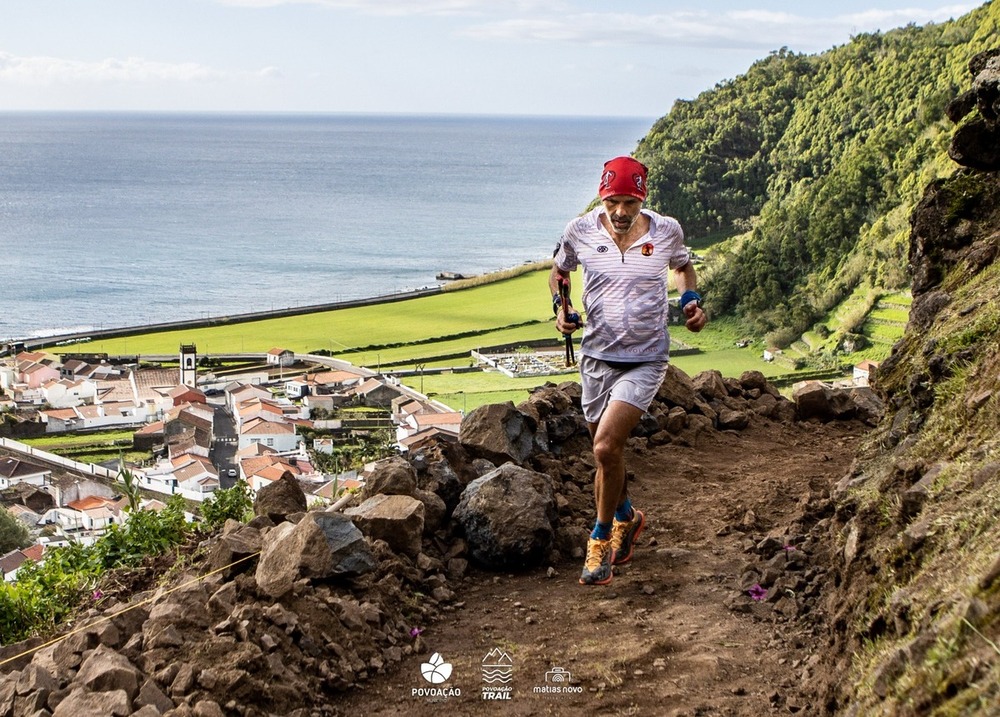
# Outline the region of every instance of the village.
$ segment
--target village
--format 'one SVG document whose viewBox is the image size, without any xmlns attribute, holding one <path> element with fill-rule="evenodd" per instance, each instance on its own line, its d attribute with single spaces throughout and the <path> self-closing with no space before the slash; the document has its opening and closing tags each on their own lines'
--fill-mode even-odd
<svg viewBox="0 0 1000 717">
<path fill-rule="evenodd" d="M 113 362 L 102 356 L 61 357 L 42 351 L 22 351 L 0 361 L 0 413 L 23 419 L 3 424 L 15 437 L 0 436 L 0 503 L 28 528 L 35 543 L 0 555 L 0 573 L 6 581 L 14 581 L 22 563 L 42 560 L 46 548 L 77 543 L 90 546 L 114 524 L 122 524 L 129 503 L 119 483 L 121 466 L 80 463 L 28 445 L 16 437 L 121 429 L 133 431 L 133 447 L 156 457 L 146 465 L 126 465 L 143 495 L 141 510 L 162 510 L 170 496 L 179 495 L 191 502 L 192 509 L 218 490 L 242 482 L 253 494 L 288 473 L 300 483 L 311 505 L 329 505 L 364 485 L 366 467 L 333 471 L 319 469 L 317 456 L 334 454 L 335 445 L 380 431 L 387 451 L 405 453 L 432 439 L 457 440 L 462 414 L 416 392 L 394 378 L 334 359 L 276 348 L 259 357 L 259 363 L 238 373 L 223 376 L 201 367 L 195 345 L 181 345 L 174 368 Z M 344 407 L 360 409 L 349 418 L 332 418 Z"/>
</svg>

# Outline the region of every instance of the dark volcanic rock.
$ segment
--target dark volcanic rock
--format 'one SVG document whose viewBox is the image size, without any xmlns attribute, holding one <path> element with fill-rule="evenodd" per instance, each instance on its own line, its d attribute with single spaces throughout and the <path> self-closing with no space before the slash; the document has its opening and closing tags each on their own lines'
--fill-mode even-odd
<svg viewBox="0 0 1000 717">
<path fill-rule="evenodd" d="M 453 515 L 464 531 L 472 557 L 485 566 L 498 569 L 531 567 L 539 564 L 546 555 L 553 542 L 554 532 L 552 523 L 555 515 L 555 502 L 549 478 L 545 475 L 506 463 L 496 470 L 470 483 Z"/>
</svg>

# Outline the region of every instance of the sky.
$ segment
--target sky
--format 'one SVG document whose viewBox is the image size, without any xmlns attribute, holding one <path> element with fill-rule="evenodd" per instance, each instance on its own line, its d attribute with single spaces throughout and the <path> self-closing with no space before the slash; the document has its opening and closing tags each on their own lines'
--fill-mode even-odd
<svg viewBox="0 0 1000 717">
<path fill-rule="evenodd" d="M 719 82 L 742 74 L 753 62 L 782 47 L 812 54 L 848 42 L 853 35 L 956 18 L 983 3 L 939 0 L 857 0 L 780 2 L 773 0 L 624 0 L 616 4 L 591 0 L 0 0 L 0 111 L 31 110 L 366 113 L 591 116 L 658 118 L 678 99 L 690 99 Z"/>
</svg>

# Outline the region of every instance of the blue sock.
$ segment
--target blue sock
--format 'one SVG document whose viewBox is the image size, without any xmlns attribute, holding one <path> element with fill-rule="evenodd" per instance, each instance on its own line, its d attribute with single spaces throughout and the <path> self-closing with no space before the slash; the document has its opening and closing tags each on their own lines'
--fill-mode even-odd
<svg viewBox="0 0 1000 717">
<path fill-rule="evenodd" d="M 597 521 L 591 535 L 591 539 L 609 540 L 613 523 L 602 523 Z"/>
<path fill-rule="evenodd" d="M 621 522 L 626 522 L 630 520 L 634 517 L 634 513 L 630 499 L 626 497 L 625 501 L 616 509 L 615 515 L 615 519 Z"/>
</svg>

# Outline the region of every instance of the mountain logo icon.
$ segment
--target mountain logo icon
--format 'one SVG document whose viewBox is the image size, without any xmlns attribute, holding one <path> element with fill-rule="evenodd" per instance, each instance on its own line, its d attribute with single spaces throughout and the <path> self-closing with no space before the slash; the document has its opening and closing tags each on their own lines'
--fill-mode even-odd
<svg viewBox="0 0 1000 717">
<path fill-rule="evenodd" d="M 435 685 L 444 683 L 448 680 L 452 673 L 452 664 L 444 661 L 441 655 L 435 652 L 430 658 L 428 662 L 422 663 L 420 668 L 423 678 L 428 682 Z"/>
<path fill-rule="evenodd" d="M 499 648 L 494 648 L 482 659 L 482 667 L 483 681 L 488 684 L 494 684 L 496 683 L 507 684 L 511 682 L 513 674 L 513 661 L 509 654 Z"/>
</svg>

